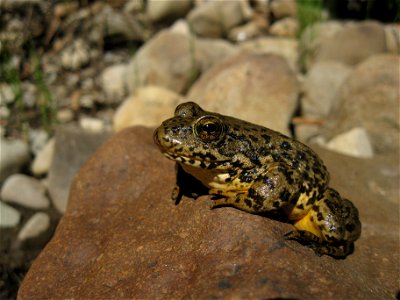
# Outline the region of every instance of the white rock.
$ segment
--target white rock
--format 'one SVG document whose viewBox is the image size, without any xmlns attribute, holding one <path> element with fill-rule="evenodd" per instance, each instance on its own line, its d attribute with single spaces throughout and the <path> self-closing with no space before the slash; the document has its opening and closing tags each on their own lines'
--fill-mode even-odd
<svg viewBox="0 0 400 300">
<path fill-rule="evenodd" d="M 102 88 L 107 98 L 109 103 L 120 103 L 126 95 L 125 83 L 125 79 L 128 66 L 125 64 L 116 64 L 118 65 L 113 65 L 104 69 L 100 76 L 100 80 Z"/>
<path fill-rule="evenodd" d="M 75 39 L 72 44 L 64 50 L 61 54 L 61 63 L 64 68 L 72 70 L 77 70 L 88 63 L 90 59 L 89 46 L 83 39 Z"/>
<path fill-rule="evenodd" d="M 17 238 L 19 241 L 23 241 L 30 238 L 34 238 L 38 236 L 42 233 L 48 230 L 48 229 L 50 225 L 50 218 L 47 214 L 42 212 L 38 212 L 31 217 L 22 228 L 18 234 Z"/>
<path fill-rule="evenodd" d="M 46 195 L 46 191 L 44 186 L 37 179 L 21 174 L 15 174 L 7 178 L 2 187 L 1 192 L 1 198 L 7 202 L 19 204 L 28 207 L 36 209 L 40 209 L 49 207 L 50 202 Z"/>
<path fill-rule="evenodd" d="M 9 227 L 13 227 L 17 225 L 19 223 L 21 215 L 20 215 L 19 211 L 1 201 L 0 202 L 0 228 Z"/>
<path fill-rule="evenodd" d="M 0 105 L 8 104 L 12 103 L 15 99 L 15 94 L 11 86 L 7 84 L 0 84 Z"/>
<path fill-rule="evenodd" d="M 67 109 L 60 109 L 57 113 L 57 120 L 61 123 L 66 123 L 72 121 L 74 117 L 74 115 L 73 110 L 65 108 Z"/>
<path fill-rule="evenodd" d="M 190 36 L 190 29 L 188 23 L 183 19 L 179 19 L 171 26 L 170 31 L 175 33 L 182 34 L 188 36 Z"/>
<path fill-rule="evenodd" d="M 9 117 L 10 113 L 10 111 L 7 106 L 0 106 L 0 118 L 3 119 L 7 119 Z"/>
<path fill-rule="evenodd" d="M 334 151 L 351 156 L 363 158 L 370 158 L 374 155 L 372 146 L 370 141 L 368 135 L 367 131 L 362 127 L 355 127 L 349 131 L 342 134 L 338 135 L 326 143 L 325 147 Z"/>
<path fill-rule="evenodd" d="M 18 172 L 21 166 L 28 162 L 30 157 L 29 149 L 28 145 L 24 142 L 20 140 L 7 140 L 0 136 L 0 182 L 6 178 L 11 174 Z"/>
<path fill-rule="evenodd" d="M 101 120 L 96 118 L 86 117 L 81 117 L 79 121 L 80 126 L 85 130 L 90 132 L 97 133 L 104 131 L 105 127 L 104 122 Z"/>
<path fill-rule="evenodd" d="M 34 175 L 42 175 L 47 173 L 50 167 L 54 153 L 55 138 L 51 138 L 46 144 L 37 154 L 35 157 L 33 162 L 31 166 L 31 169 Z"/>
</svg>

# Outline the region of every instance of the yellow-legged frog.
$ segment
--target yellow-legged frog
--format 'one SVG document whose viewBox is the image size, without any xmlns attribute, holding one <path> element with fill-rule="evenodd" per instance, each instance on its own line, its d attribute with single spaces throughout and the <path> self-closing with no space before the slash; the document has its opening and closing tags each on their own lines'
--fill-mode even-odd
<svg viewBox="0 0 400 300">
<path fill-rule="evenodd" d="M 335 257 L 344 257 L 352 252 L 354 243 L 361 235 L 361 225 L 357 209 L 352 202 L 341 197 L 338 192 L 328 186 L 329 174 L 322 161 L 313 150 L 302 143 L 270 129 L 235 118 L 203 110 L 200 106 L 193 102 L 187 102 L 177 106 L 174 117 L 165 121 L 154 132 L 154 141 L 166 157 L 176 161 L 180 170 L 196 178 L 208 189 L 208 193 L 214 196 L 212 207 L 231 206 L 253 214 L 276 213 L 285 216 L 286 220 L 294 225 L 295 230 L 287 234 L 285 238 L 295 240 L 314 249 L 318 255 L 326 254 Z M 173 194 L 174 201 L 181 195 L 177 186 Z"/>
</svg>

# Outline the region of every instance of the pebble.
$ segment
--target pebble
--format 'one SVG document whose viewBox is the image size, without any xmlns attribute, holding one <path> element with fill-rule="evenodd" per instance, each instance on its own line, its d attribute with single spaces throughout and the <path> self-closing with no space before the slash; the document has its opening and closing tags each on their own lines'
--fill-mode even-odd
<svg viewBox="0 0 400 300">
<path fill-rule="evenodd" d="M 21 174 L 14 174 L 7 178 L 2 187 L 1 192 L 1 196 L 2 200 L 7 202 L 14 203 L 27 207 L 35 209 L 49 208 L 50 202 L 46 195 L 45 196 L 46 191 L 45 187 L 37 179 Z"/>
<path fill-rule="evenodd" d="M 18 210 L 17 210 L 12 207 L 1 201 L 0 202 L 0 228 L 8 227 L 12 227 L 16 226 L 19 222 L 21 217 L 21 215 Z"/>
<path fill-rule="evenodd" d="M 11 86 L 7 84 L 0 84 L 0 105 L 8 104 L 12 103 L 15 99 L 15 94 Z"/>
<path fill-rule="evenodd" d="M 123 98 L 126 94 L 125 84 L 125 80 L 127 69 L 127 64 L 117 64 L 111 66 L 104 69 L 100 76 L 100 80 L 101 84 L 103 90 L 106 95 L 107 99 L 110 104 L 117 103 L 121 102 Z"/>
<path fill-rule="evenodd" d="M 26 223 L 22 228 L 18 234 L 17 238 L 19 241 L 23 241 L 30 238 L 34 238 L 38 236 L 42 233 L 48 230 L 48 229 L 50 225 L 50 218 L 46 213 L 40 212 L 38 212 L 32 216 Z"/>
<path fill-rule="evenodd" d="M 20 140 L 8 140 L 0 136 L 0 181 L 2 181 L 10 175 L 17 172 L 21 167 L 23 165 L 29 161 L 30 157 L 29 149 L 28 144 Z"/>
<path fill-rule="evenodd" d="M 61 54 L 61 63 L 64 68 L 72 70 L 77 70 L 88 63 L 89 63 L 90 59 L 89 47 L 87 43 L 82 39 L 76 39 L 73 44 L 64 50 Z"/>
<path fill-rule="evenodd" d="M 61 109 L 57 112 L 57 116 L 56 117 L 58 122 L 63 123 L 67 123 L 73 120 L 74 116 L 74 114 L 72 110 L 67 108 L 63 109 Z"/>
<path fill-rule="evenodd" d="M 90 132 L 97 133 L 104 131 L 105 127 L 104 122 L 101 120 L 96 118 L 86 117 L 81 117 L 79 121 L 80 127 L 85 130 Z"/>
<path fill-rule="evenodd" d="M 35 157 L 31 166 L 31 169 L 34 175 L 42 175 L 47 173 L 50 167 L 54 153 L 55 138 L 51 138 L 46 144 L 37 154 Z"/>
<path fill-rule="evenodd" d="M 49 138 L 49 134 L 44 130 L 42 129 L 31 129 L 29 132 L 29 136 L 31 147 L 31 151 L 35 154 L 36 154 L 44 147 L 46 143 Z"/>
<path fill-rule="evenodd" d="M 372 158 L 374 154 L 372 146 L 366 130 L 362 127 L 355 127 L 349 131 L 342 134 L 336 136 L 326 143 L 325 147 L 336 152 L 351 156 L 362 158 Z"/>
</svg>

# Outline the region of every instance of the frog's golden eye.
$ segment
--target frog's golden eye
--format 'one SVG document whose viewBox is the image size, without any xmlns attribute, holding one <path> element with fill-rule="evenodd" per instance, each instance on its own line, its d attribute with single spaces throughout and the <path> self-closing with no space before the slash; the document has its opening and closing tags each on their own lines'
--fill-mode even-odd
<svg viewBox="0 0 400 300">
<path fill-rule="evenodd" d="M 201 140 L 205 142 L 209 142 L 217 140 L 222 136 L 224 130 L 224 126 L 221 120 L 215 117 L 211 116 L 205 116 L 199 119 L 198 119 L 194 126 L 194 132 Z"/>
</svg>

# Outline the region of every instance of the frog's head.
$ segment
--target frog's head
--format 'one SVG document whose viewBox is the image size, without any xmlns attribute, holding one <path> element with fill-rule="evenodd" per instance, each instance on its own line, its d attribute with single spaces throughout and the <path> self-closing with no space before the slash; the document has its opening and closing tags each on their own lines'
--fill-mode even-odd
<svg viewBox="0 0 400 300">
<path fill-rule="evenodd" d="M 245 141 L 238 139 L 234 132 L 238 120 L 215 113 L 205 111 L 200 106 L 193 102 L 187 102 L 177 106 L 174 117 L 163 122 L 154 132 L 154 139 L 156 143 L 165 156 L 180 163 L 206 169 L 211 169 L 226 170 L 239 167 L 244 168 L 254 165 L 242 152 L 248 151 L 249 144 Z"/>
</svg>

